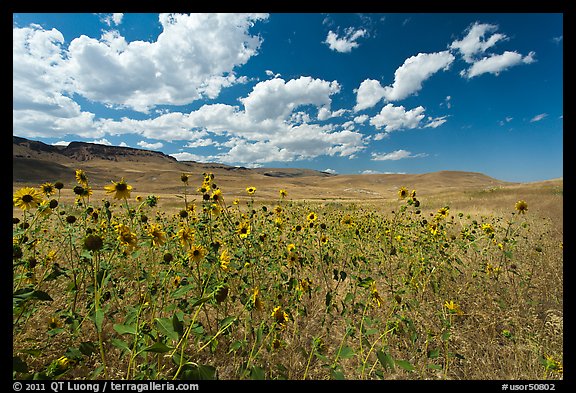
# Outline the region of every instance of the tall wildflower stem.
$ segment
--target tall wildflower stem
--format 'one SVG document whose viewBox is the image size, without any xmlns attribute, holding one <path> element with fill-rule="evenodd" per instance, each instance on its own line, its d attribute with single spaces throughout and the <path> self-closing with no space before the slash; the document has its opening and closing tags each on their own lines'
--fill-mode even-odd
<svg viewBox="0 0 576 393">
<path fill-rule="evenodd" d="M 97 332 L 98 338 L 98 342 L 101 359 L 104 370 L 105 379 L 109 379 L 108 374 L 105 354 L 104 352 L 102 330 L 102 325 L 104 317 L 103 312 L 101 308 L 100 301 L 101 288 L 102 284 L 98 282 L 98 273 L 100 269 L 99 258 L 99 252 L 95 251 L 93 255 L 93 259 L 94 261 L 93 266 L 94 288 L 94 298 L 95 320 L 95 324 Z"/>
</svg>

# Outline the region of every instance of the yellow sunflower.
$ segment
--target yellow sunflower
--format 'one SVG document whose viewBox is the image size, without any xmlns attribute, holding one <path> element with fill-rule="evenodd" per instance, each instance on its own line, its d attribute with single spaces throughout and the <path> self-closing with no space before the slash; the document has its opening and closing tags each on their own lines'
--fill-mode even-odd
<svg viewBox="0 0 576 393">
<path fill-rule="evenodd" d="M 104 187 L 107 193 L 112 194 L 110 193 L 115 193 L 114 198 L 117 199 L 129 199 L 131 190 L 132 190 L 132 186 L 128 185 L 123 177 L 119 182 L 112 181 L 112 185 L 109 185 Z"/>
<path fill-rule="evenodd" d="M 88 179 L 87 175 L 83 170 L 79 169 L 78 168 L 75 172 L 75 176 L 78 183 L 83 186 L 87 187 L 88 185 Z"/>
<path fill-rule="evenodd" d="M 251 229 L 250 224 L 246 222 L 243 222 L 239 224 L 237 228 L 237 232 L 240 236 L 242 238 L 247 238 L 250 233 L 251 233 Z"/>
<path fill-rule="evenodd" d="M 407 188 L 405 187 L 401 187 L 398 191 L 398 195 L 399 199 L 404 199 L 408 196 L 409 192 Z"/>
<path fill-rule="evenodd" d="M 275 307 L 271 315 L 274 319 L 277 324 L 282 328 L 286 327 L 285 326 L 288 321 L 288 315 L 280 306 L 276 306 L 278 307 Z"/>
<path fill-rule="evenodd" d="M 48 197 L 56 192 L 56 188 L 55 187 L 52 183 L 48 182 L 45 183 L 40 186 L 40 188 L 41 192 Z"/>
<path fill-rule="evenodd" d="M 151 224 L 148 229 L 148 233 L 150 236 L 152 241 L 152 245 L 155 247 L 159 246 L 165 243 L 166 238 L 165 237 L 165 233 L 162 229 L 162 227 L 158 224 Z"/>
<path fill-rule="evenodd" d="M 252 186 L 246 188 L 246 192 L 250 195 L 252 195 L 256 192 L 256 188 Z"/>
<path fill-rule="evenodd" d="M 199 262 L 204 258 L 207 253 L 207 251 L 203 246 L 199 245 L 193 245 L 189 251 L 188 252 L 189 257 L 195 262 Z"/>
<path fill-rule="evenodd" d="M 526 213 L 528 209 L 528 205 L 524 200 L 520 200 L 515 204 L 515 208 L 520 214 L 524 214 Z"/>
<path fill-rule="evenodd" d="M 13 198 L 13 202 L 14 206 L 18 207 L 23 210 L 29 210 L 38 206 L 42 202 L 42 198 L 39 194 L 37 190 L 31 187 L 25 187 L 20 189 L 14 193 Z"/>
</svg>

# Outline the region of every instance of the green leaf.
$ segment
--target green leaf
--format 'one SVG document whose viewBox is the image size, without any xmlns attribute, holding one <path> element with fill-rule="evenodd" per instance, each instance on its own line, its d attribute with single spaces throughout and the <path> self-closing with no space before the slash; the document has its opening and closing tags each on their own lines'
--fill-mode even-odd
<svg viewBox="0 0 576 393">
<path fill-rule="evenodd" d="M 187 294 L 187 293 L 193 289 L 193 285 L 192 284 L 188 284 L 180 287 L 173 291 L 171 295 L 171 298 L 176 299 L 180 298 Z"/>
<path fill-rule="evenodd" d="M 174 341 L 179 341 L 179 335 L 177 331 L 175 331 L 173 323 L 173 319 L 169 318 L 156 318 L 155 321 L 156 326 L 159 332 L 166 336 L 168 338 Z"/>
<path fill-rule="evenodd" d="M 377 357 L 382 366 L 386 369 L 391 369 L 389 370 L 394 371 L 394 361 L 392 357 L 391 357 L 389 353 L 382 350 L 378 350 L 380 351 L 377 351 Z"/>
<path fill-rule="evenodd" d="M 145 352 L 164 353 L 169 351 L 173 349 L 173 348 L 168 346 L 165 344 L 161 342 L 157 342 L 152 345 L 144 349 Z"/>
<path fill-rule="evenodd" d="M 184 332 L 184 326 L 182 322 L 178 317 L 176 313 L 175 313 L 172 318 L 172 324 L 173 330 L 177 333 L 179 338 L 183 336 Z"/>
<path fill-rule="evenodd" d="M 95 310 L 95 312 L 91 317 L 96 327 L 98 332 L 102 332 L 102 326 L 104 318 L 104 311 L 101 309 L 97 309 L 99 310 Z"/>
<path fill-rule="evenodd" d="M 331 377 L 331 379 L 338 380 L 344 380 L 346 379 L 344 374 L 341 370 L 337 369 L 332 369 L 330 373 Z"/>
<path fill-rule="evenodd" d="M 404 369 L 405 370 L 410 372 L 414 370 L 415 368 L 411 363 L 405 360 L 395 360 L 395 364 Z"/>
<path fill-rule="evenodd" d="M 32 289 L 33 288 L 23 288 L 13 293 L 14 302 L 19 303 L 23 301 L 35 299 L 37 300 L 54 301 L 46 292 Z"/>
<path fill-rule="evenodd" d="M 375 280 L 370 277 L 364 278 L 360 278 L 359 276 L 358 281 L 358 286 L 365 288 L 369 288 L 372 284 L 374 281 Z"/>
<path fill-rule="evenodd" d="M 264 369 L 258 366 L 254 366 L 251 370 L 250 374 L 250 378 L 253 380 L 264 380 L 265 378 L 265 373 Z"/>
<path fill-rule="evenodd" d="M 191 305 L 191 307 L 195 307 L 199 305 L 203 304 L 208 301 L 212 299 L 213 297 L 211 293 L 210 295 L 197 300 Z"/>
<path fill-rule="evenodd" d="M 343 359 L 346 359 L 351 358 L 354 356 L 354 352 L 352 348 L 348 346 L 343 346 L 339 354 L 339 357 Z"/>
<path fill-rule="evenodd" d="M 137 334 L 137 330 L 135 326 L 131 325 L 115 324 L 114 323 L 113 327 L 115 331 L 121 335 L 124 334 Z"/>
<path fill-rule="evenodd" d="M 427 356 L 428 358 L 433 359 L 438 358 L 440 350 L 437 348 L 438 349 L 430 350 L 428 351 Z"/>
<path fill-rule="evenodd" d="M 186 364 L 183 368 L 180 378 L 186 380 L 217 380 L 216 372 L 216 368 L 212 366 L 206 365 L 199 365 L 195 366 L 190 364 Z"/>
<path fill-rule="evenodd" d="M 127 351 L 130 352 L 131 350 L 127 343 L 119 339 L 113 338 L 110 341 L 112 344 L 123 351 Z"/>
<path fill-rule="evenodd" d="M 97 352 L 97 350 L 96 346 L 93 342 L 87 341 L 89 342 L 82 342 L 79 347 L 79 351 L 84 355 L 86 356 L 90 356 L 92 354 Z"/>
<path fill-rule="evenodd" d="M 443 368 L 443 366 L 442 365 L 434 364 L 429 364 L 428 363 L 427 368 L 435 370 L 442 370 Z"/>
<path fill-rule="evenodd" d="M 237 340 L 231 344 L 229 348 L 228 353 L 234 352 L 243 347 L 246 343 L 246 341 L 244 340 Z"/>
</svg>

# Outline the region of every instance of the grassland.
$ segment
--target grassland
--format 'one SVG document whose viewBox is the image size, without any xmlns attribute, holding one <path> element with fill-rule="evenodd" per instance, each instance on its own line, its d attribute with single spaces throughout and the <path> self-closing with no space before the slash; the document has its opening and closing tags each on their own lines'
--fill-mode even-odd
<svg viewBox="0 0 576 393">
<path fill-rule="evenodd" d="M 67 178 L 62 189 L 43 196 L 38 183 L 13 183 L 15 197 L 13 235 L 13 349 L 15 378 L 111 379 L 197 379 L 510 380 L 563 379 L 563 180 L 526 184 L 492 182 L 474 174 L 448 173 L 432 176 L 306 176 L 281 178 L 252 172 L 243 174 L 220 170 L 186 176 L 172 170 L 151 172 L 144 165 L 107 172 L 85 166 L 86 182 Z M 38 206 L 21 202 L 27 193 L 38 197 Z M 91 195 L 73 193 L 76 186 L 93 190 Z M 129 194 L 120 184 L 121 175 L 133 189 Z M 115 187 L 111 194 L 104 191 L 106 184 Z M 37 191 L 18 192 L 29 185 Z"/>
</svg>

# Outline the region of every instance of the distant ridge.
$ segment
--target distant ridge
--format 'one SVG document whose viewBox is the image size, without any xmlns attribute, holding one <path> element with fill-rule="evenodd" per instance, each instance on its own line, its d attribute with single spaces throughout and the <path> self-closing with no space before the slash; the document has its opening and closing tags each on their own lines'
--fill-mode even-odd
<svg viewBox="0 0 576 393">
<path fill-rule="evenodd" d="M 48 158 L 55 161 L 60 162 L 60 160 L 70 161 L 70 159 L 81 162 L 99 159 L 114 161 L 119 161 L 123 160 L 130 161 L 148 161 L 151 159 L 173 162 L 178 161 L 173 157 L 169 156 L 161 152 L 129 147 L 113 146 L 84 142 L 71 142 L 66 146 L 59 146 L 49 145 L 42 142 L 30 140 L 21 137 L 13 136 L 13 158 L 29 158 L 44 159 Z"/>
</svg>

